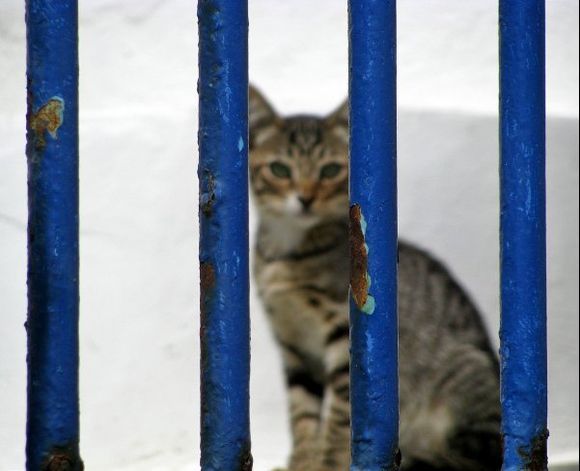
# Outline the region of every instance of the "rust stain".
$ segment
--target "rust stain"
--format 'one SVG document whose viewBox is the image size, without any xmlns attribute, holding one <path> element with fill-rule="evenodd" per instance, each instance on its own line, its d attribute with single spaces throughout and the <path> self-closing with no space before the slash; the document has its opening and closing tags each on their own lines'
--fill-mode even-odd
<svg viewBox="0 0 580 471">
<path fill-rule="evenodd" d="M 213 290 L 216 282 L 215 270 L 212 264 L 208 261 L 200 261 L 200 326 L 199 330 L 200 346 L 200 362 L 201 374 L 204 379 L 208 371 L 209 354 L 208 347 L 209 340 L 206 332 L 208 321 L 208 313 L 211 296 Z M 201 383 L 201 406 L 203 411 L 207 412 L 209 398 L 212 394 L 212 387 L 203 380 Z"/>
<path fill-rule="evenodd" d="M 363 230 L 362 225 L 362 212 L 359 204 L 351 205 L 350 212 L 350 232 L 349 236 L 350 254 L 350 284 L 352 296 L 358 308 L 361 309 L 366 305 L 368 299 L 369 281 L 367 276 L 368 270 L 368 257 Z"/>
<path fill-rule="evenodd" d="M 205 331 L 207 311 L 206 307 L 212 290 L 215 284 L 215 273 L 213 265 L 209 262 L 201 262 L 200 265 L 200 335 L 202 343 L 205 341 L 205 337 L 204 333 Z"/>
<path fill-rule="evenodd" d="M 72 447 L 55 447 L 42 467 L 42 471 L 84 471 L 84 465 L 78 454 L 73 451 Z"/>
<path fill-rule="evenodd" d="M 547 454 L 547 441 L 549 434 L 548 430 L 545 430 L 533 438 L 530 449 L 522 447 L 517 451 L 523 460 L 524 468 L 527 471 L 547 471 L 548 467 Z"/>
<path fill-rule="evenodd" d="M 215 272 L 212 264 L 208 262 L 200 262 L 200 279 L 201 297 L 204 301 L 206 297 L 215 284 Z"/>
<path fill-rule="evenodd" d="M 57 132 L 63 122 L 64 110 L 64 102 L 61 98 L 53 97 L 35 113 L 28 117 L 28 125 L 33 135 L 33 139 L 34 147 L 38 150 L 42 150 L 46 145 L 46 132 L 54 139 L 57 139 Z"/>
</svg>

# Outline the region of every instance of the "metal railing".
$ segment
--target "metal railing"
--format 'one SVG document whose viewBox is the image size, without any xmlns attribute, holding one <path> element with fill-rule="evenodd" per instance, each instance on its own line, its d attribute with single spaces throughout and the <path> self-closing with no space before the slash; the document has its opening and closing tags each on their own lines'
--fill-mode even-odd
<svg viewBox="0 0 580 471">
<path fill-rule="evenodd" d="M 74 470 L 83 468 L 78 454 L 79 440 L 78 368 L 79 264 L 78 224 L 78 67 L 77 0 L 30 0 L 26 2 L 28 103 L 27 118 L 28 203 L 29 207 L 28 232 L 28 314 L 26 326 L 28 335 L 28 399 L 26 465 L 28 470 L 56 470 L 65 465 Z"/>
<path fill-rule="evenodd" d="M 351 392 L 351 450 L 353 471 L 376 471 L 394 469 L 398 458 L 398 347 L 397 324 L 397 189 L 396 166 L 397 111 L 396 104 L 396 0 L 380 0 L 366 1 L 350 0 L 349 5 L 349 27 L 350 173 L 350 254 Z"/>
<path fill-rule="evenodd" d="M 208 470 L 251 470 L 249 418 L 249 365 L 250 361 L 248 235 L 248 19 L 247 1 L 199 0 L 198 5 L 199 29 L 199 125 L 200 239 L 201 317 L 201 440 L 202 446 L 201 467 Z"/>
<path fill-rule="evenodd" d="M 28 365 L 27 470 L 80 470 L 83 466 L 79 454 L 78 362 L 78 117 L 77 0 L 26 0 L 28 71 L 27 155 L 29 168 Z M 249 421 L 248 196 L 247 170 L 248 148 L 248 0 L 198 0 L 200 125 L 199 138 L 202 394 L 201 398 L 202 470 L 251 470 Z M 350 18 L 351 288 L 352 470 L 396 470 L 398 423 L 396 272 L 397 213 L 396 194 L 396 0 L 350 0 Z M 501 357 L 504 458 L 505 470 L 546 469 L 546 398 L 545 161 L 544 0 L 500 0 L 501 137 Z"/>
<path fill-rule="evenodd" d="M 546 280 L 545 137 L 545 5 L 543 0 L 501 0 L 500 8 L 500 118 L 501 266 L 501 375 L 502 431 L 504 446 L 504 469 L 546 469 L 547 425 Z"/>
</svg>

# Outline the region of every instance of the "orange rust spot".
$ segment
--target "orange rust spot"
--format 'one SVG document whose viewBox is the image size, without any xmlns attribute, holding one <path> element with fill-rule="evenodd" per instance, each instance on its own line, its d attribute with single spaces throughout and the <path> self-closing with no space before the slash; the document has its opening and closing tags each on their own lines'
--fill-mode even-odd
<svg viewBox="0 0 580 471">
<path fill-rule="evenodd" d="M 360 205 L 356 204 L 351 206 L 350 211 L 349 243 L 350 247 L 350 284 L 352 296 L 358 308 L 361 309 L 365 306 L 368 298 L 368 290 L 369 290 L 367 273 L 368 271 L 368 257 L 363 230 L 361 225 L 362 215 Z"/>
<path fill-rule="evenodd" d="M 207 364 L 209 359 L 209 354 L 207 348 L 208 339 L 206 333 L 206 327 L 208 320 L 208 306 L 211 294 L 216 281 L 215 273 L 213 265 L 209 262 L 201 262 L 200 265 L 200 332 L 199 330 L 201 346 L 201 368 L 202 374 L 208 368 Z M 201 403 L 204 403 L 203 398 Z"/>
<path fill-rule="evenodd" d="M 200 262 L 200 282 L 202 297 L 204 297 L 213 287 L 215 283 L 215 274 L 214 269 L 211 263 L 207 262 Z"/>
<path fill-rule="evenodd" d="M 215 284 L 215 272 L 212 264 L 208 262 L 200 262 L 200 304 L 201 326 L 202 333 L 205 327 L 207 310 L 206 305 L 211 292 Z"/>
<path fill-rule="evenodd" d="M 63 121 L 64 101 L 59 98 L 52 98 L 35 113 L 29 118 L 29 129 L 33 132 L 34 138 L 34 144 L 37 149 L 43 149 L 46 145 L 45 133 L 48 132 L 53 139 L 57 139 L 57 132 Z"/>
</svg>

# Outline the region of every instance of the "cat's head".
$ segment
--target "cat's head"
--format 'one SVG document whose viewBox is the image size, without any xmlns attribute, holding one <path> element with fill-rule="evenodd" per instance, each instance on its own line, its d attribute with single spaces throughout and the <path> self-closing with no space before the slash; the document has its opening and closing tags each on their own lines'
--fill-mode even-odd
<svg viewBox="0 0 580 471">
<path fill-rule="evenodd" d="M 255 201 L 262 216 L 291 217 L 298 223 L 311 224 L 327 220 L 345 217 L 348 212 L 348 107 L 346 103 L 328 117 L 319 117 L 302 115 L 283 118 L 277 114 L 269 103 L 255 88 L 251 87 L 249 120 L 250 126 L 250 173 L 251 185 Z"/>
</svg>

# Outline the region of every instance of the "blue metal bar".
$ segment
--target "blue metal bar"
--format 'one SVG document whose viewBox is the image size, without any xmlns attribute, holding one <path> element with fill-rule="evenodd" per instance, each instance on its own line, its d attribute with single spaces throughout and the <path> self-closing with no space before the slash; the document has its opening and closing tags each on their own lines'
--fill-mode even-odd
<svg viewBox="0 0 580 471">
<path fill-rule="evenodd" d="M 500 0 L 500 72 L 501 192 L 501 355 L 504 454 L 504 470 L 547 469 L 546 443 L 547 439 L 546 268 L 545 175 L 545 9 L 544 0 Z"/>
<path fill-rule="evenodd" d="M 351 375 L 352 471 L 392 470 L 398 468 L 398 359 L 397 320 L 397 195 L 396 172 L 396 2 L 392 0 L 350 0 L 349 5 L 350 60 L 350 189 L 351 325 Z"/>
<path fill-rule="evenodd" d="M 77 0 L 26 0 L 28 105 L 27 120 L 28 200 L 29 206 L 28 237 L 28 317 L 26 325 L 28 336 L 28 392 L 26 470 L 83 469 L 79 454 L 78 350 L 79 268 L 78 223 L 78 79 Z"/>
<path fill-rule="evenodd" d="M 198 171 L 200 194 L 201 350 L 201 466 L 203 471 L 250 470 L 252 466 L 249 425 L 249 372 L 250 350 L 249 334 L 248 201 L 248 13 L 247 0 L 198 0 L 199 37 L 199 143 L 200 157 Z"/>
</svg>

